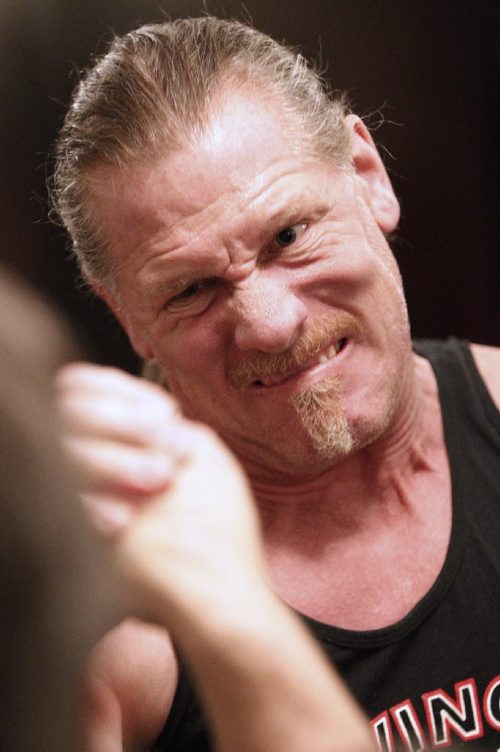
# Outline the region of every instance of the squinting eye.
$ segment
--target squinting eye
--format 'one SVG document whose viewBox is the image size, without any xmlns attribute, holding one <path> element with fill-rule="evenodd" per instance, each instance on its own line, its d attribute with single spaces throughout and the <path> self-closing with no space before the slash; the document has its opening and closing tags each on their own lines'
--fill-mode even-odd
<svg viewBox="0 0 500 752">
<path fill-rule="evenodd" d="M 164 308 L 167 310 L 177 311 L 192 310 L 204 305 L 209 300 L 210 296 L 216 285 L 216 280 L 212 279 L 205 279 L 193 282 L 173 296 L 165 303 Z"/>
<path fill-rule="evenodd" d="M 303 223 L 301 223 L 282 229 L 275 237 L 275 241 L 279 246 L 284 247 L 288 246 L 294 243 L 297 239 L 306 229 L 307 225 Z"/>
<path fill-rule="evenodd" d="M 193 297 L 202 289 L 203 285 L 199 283 L 193 283 L 172 298 L 170 302 L 175 301 L 181 301 Z"/>
</svg>

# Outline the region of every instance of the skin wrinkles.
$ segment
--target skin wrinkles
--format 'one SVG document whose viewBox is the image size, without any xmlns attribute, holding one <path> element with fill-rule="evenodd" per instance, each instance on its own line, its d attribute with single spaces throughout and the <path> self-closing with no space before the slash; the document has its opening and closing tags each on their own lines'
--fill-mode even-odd
<svg viewBox="0 0 500 752">
<path fill-rule="evenodd" d="M 178 249 L 183 258 L 184 265 L 189 267 L 190 263 L 185 256 L 192 254 L 192 266 L 197 272 L 187 276 L 170 291 L 174 293 L 182 289 L 182 285 L 206 278 L 213 278 L 231 282 L 235 289 L 242 285 L 250 275 L 252 269 L 268 262 L 269 254 L 272 261 L 282 262 L 290 267 L 303 265 L 305 261 L 312 263 L 318 260 L 317 256 L 326 242 L 332 249 L 338 242 L 339 233 L 335 224 L 329 232 L 327 227 L 317 224 L 326 212 L 324 206 L 312 213 L 307 204 L 303 210 L 294 207 L 290 212 L 282 210 L 273 212 L 264 232 L 256 234 L 255 248 L 260 249 L 263 241 L 269 247 L 269 240 L 282 228 L 294 223 L 297 217 L 308 225 L 305 231 L 307 235 L 303 243 L 298 242 L 299 252 L 295 249 L 281 249 L 264 247 L 262 253 L 251 254 L 240 261 L 226 261 L 227 267 L 223 270 L 222 263 L 215 265 L 213 258 L 207 258 L 210 250 L 215 244 L 210 235 L 208 242 L 203 231 L 196 233 L 191 243 Z M 242 241 L 242 254 L 247 246 L 252 248 L 251 227 L 260 227 L 264 222 L 258 221 L 260 206 L 267 197 L 263 197 L 256 208 L 250 207 L 248 217 L 241 232 L 234 230 L 230 224 L 227 234 L 233 237 L 240 235 L 246 238 Z M 172 258 L 171 251 L 167 251 L 165 256 L 156 257 L 146 264 L 143 270 L 148 266 L 153 267 L 158 260 L 160 267 L 168 263 L 171 275 L 175 268 L 175 259 Z M 223 239 L 221 244 L 230 256 L 229 241 Z M 233 256 L 240 250 L 238 243 L 232 240 Z M 168 286 L 162 291 L 161 305 L 169 293 Z M 329 264 L 334 263 L 330 253 L 328 260 Z M 174 312 L 173 323 L 177 324 Z M 276 186 L 281 192 L 281 185 Z"/>
<path fill-rule="evenodd" d="M 231 219 L 231 208 L 235 217 L 255 203 L 256 220 L 264 207 L 269 221 L 277 220 L 281 211 L 283 224 L 278 230 L 292 221 L 303 221 L 303 217 L 291 217 L 294 201 L 280 202 L 282 189 L 278 180 L 294 174 L 296 191 L 299 187 L 297 177 L 303 164 L 319 164 L 313 158 L 305 156 L 298 146 L 301 142 L 294 130 L 294 124 L 270 103 L 262 103 L 266 118 L 251 118 L 251 105 L 246 97 L 237 92 L 231 99 L 229 107 L 220 111 L 197 138 L 193 147 L 196 152 L 206 151 L 215 167 L 220 190 L 213 200 L 206 200 L 213 188 L 213 177 L 195 169 L 185 158 L 185 150 L 179 151 L 162 160 L 155 159 L 154 165 L 166 163 L 170 179 L 162 186 L 158 182 L 158 170 L 151 171 L 151 164 L 133 166 L 118 173 L 107 167 L 96 168 L 90 175 L 97 206 L 107 214 L 113 212 L 116 216 L 113 230 L 107 234 L 112 254 L 123 244 L 135 246 L 128 282 L 133 287 L 141 283 L 141 272 L 146 269 L 148 260 L 164 252 L 168 255 L 170 243 L 174 249 L 189 245 L 189 239 L 204 236 L 204 244 L 212 250 L 211 238 L 205 236 L 205 216 L 210 215 L 208 225 L 220 207 L 219 225 L 226 225 Z M 263 170 L 256 170 L 261 144 L 271 139 L 276 142 L 283 137 L 283 132 L 290 133 L 289 144 L 279 160 L 269 165 Z M 241 164 L 241 131 L 232 131 L 230 125 L 236 116 L 252 123 L 251 134 L 257 157 L 246 151 L 245 164 Z M 242 236 L 243 245 L 254 242 L 250 222 Z M 177 172 L 192 172 L 186 184 L 175 179 Z M 170 200 L 161 205 L 151 198 L 164 192 Z M 306 185 L 294 202 L 302 206 L 307 196 Z M 274 192 L 274 211 L 268 195 L 269 185 L 278 188 Z M 163 238 L 167 238 L 165 251 L 161 250 Z M 109 180 L 113 180 L 113 192 L 109 191 Z M 202 260 L 203 254 L 199 254 L 197 264 Z M 253 227 L 260 227 L 259 222 L 255 221 Z M 191 190 L 195 184 L 199 192 Z"/>
<path fill-rule="evenodd" d="M 225 279 L 235 284 L 247 277 L 247 266 L 254 258 L 253 248 L 257 250 L 256 259 L 265 262 L 275 235 L 283 228 L 299 222 L 314 224 L 327 210 L 326 205 L 309 209 L 306 184 L 285 206 L 280 200 L 282 193 L 286 191 L 288 170 L 284 169 L 282 174 L 269 180 L 249 197 L 239 192 L 236 197 L 226 194 L 216 202 L 189 217 L 188 221 L 179 225 L 165 247 L 160 243 L 158 248 L 147 249 L 147 259 L 140 270 L 135 272 L 143 296 L 149 299 L 153 290 L 152 298 L 156 301 L 161 297 L 166 298 L 181 288 L 182 283 L 175 279 L 177 262 L 185 270 L 193 269 L 184 273 L 184 279 L 186 283 L 209 277 Z M 213 229 L 213 215 L 216 219 L 217 228 L 224 228 L 221 238 Z M 178 241 L 172 246 L 177 234 L 185 237 L 185 243 Z M 159 283 L 155 279 L 163 275 L 167 278 Z M 274 247 L 275 255 L 279 256 L 280 252 Z"/>
<path fill-rule="evenodd" d="M 434 385 L 430 379 L 420 394 L 422 402 L 392 427 L 390 434 L 337 466 L 335 474 L 327 472 L 317 478 L 292 487 L 263 488 L 259 492 L 262 523 L 266 533 L 268 566 L 274 573 L 274 583 L 291 604 L 317 619 L 352 629 L 374 628 L 391 623 L 406 613 L 415 603 L 415 576 L 410 565 L 394 581 L 392 565 L 400 550 L 411 551 L 422 596 L 435 580 L 442 566 L 449 539 L 451 515 L 449 476 L 442 472 L 447 469 L 447 453 L 442 451 L 442 426 L 438 416 L 423 415 L 426 407 L 435 405 Z M 324 561 L 331 559 L 336 572 L 353 573 L 365 590 L 356 589 L 355 603 L 342 577 L 336 579 L 335 603 L 327 600 L 332 584 L 325 577 Z M 377 580 L 394 583 L 413 583 L 406 593 L 390 590 L 393 597 L 384 609 L 377 593 L 371 592 L 370 583 L 374 583 L 373 572 L 377 572 Z M 297 592 L 295 585 L 306 560 L 314 572 L 314 592 Z M 416 357 L 416 369 L 426 378 L 431 366 Z M 378 461 L 381 457 L 388 461 L 384 469 Z M 380 619 L 374 617 L 377 607 L 381 607 Z M 334 506 L 327 501 L 333 496 L 338 500 Z M 416 423 L 411 425 L 412 413 L 416 415 Z M 401 472 L 401 461 L 405 462 L 405 472 Z M 311 602 L 324 606 L 310 608 Z M 442 525 L 434 524 L 440 518 Z"/>
<path fill-rule="evenodd" d="M 203 277 L 228 277 L 235 282 L 242 274 L 238 267 L 233 268 L 233 253 L 268 245 L 279 230 L 298 221 L 314 222 L 327 211 L 327 202 L 318 207 L 308 200 L 307 180 L 304 185 L 294 185 L 294 195 L 285 204 L 281 195 L 287 191 L 287 177 L 298 167 L 288 159 L 278 166 L 274 166 L 253 185 L 242 188 L 239 184 L 229 185 L 225 181 L 223 194 L 204 206 L 194 199 L 190 192 L 181 190 L 175 180 L 170 180 L 163 190 L 171 197 L 178 197 L 187 215 L 173 209 L 169 201 L 167 211 L 157 211 L 150 195 L 163 192 L 162 186 L 152 179 L 146 167 L 131 168 L 111 177 L 109 168 L 96 168 L 91 187 L 101 212 L 114 215 L 113 230 L 107 233 L 111 253 L 116 256 L 124 245 L 133 247 L 127 268 L 119 267 L 119 288 L 126 288 L 135 306 L 146 305 L 145 314 L 180 287 L 175 277 L 182 271 L 187 282 Z M 164 160 L 167 173 L 176 173 L 168 158 Z M 221 238 L 213 229 L 214 224 L 225 231 Z M 113 180 L 113 192 L 108 191 L 107 182 Z M 245 217 L 244 230 L 240 228 L 243 213 Z M 142 190 L 136 187 L 143 182 Z M 185 271 L 191 267 L 191 275 Z M 262 222 L 264 213 L 267 221 Z"/>
<path fill-rule="evenodd" d="M 415 592 L 425 593 L 442 563 L 450 527 L 449 504 L 450 494 L 446 452 L 432 437 L 442 437 L 437 389 L 432 370 L 412 354 L 409 326 L 398 267 L 383 235 L 395 228 L 400 211 L 370 136 L 354 115 L 346 119 L 351 135 L 348 170 L 294 152 L 293 139 L 267 108 L 250 101 L 243 114 L 237 107 L 226 114 L 227 140 L 221 139 L 215 155 L 201 138 L 195 149 L 157 159 L 154 165 L 115 179 L 116 196 L 111 201 L 102 182 L 101 218 L 113 243 L 120 305 L 108 293 L 104 295 L 121 320 L 139 354 L 160 362 L 172 392 L 186 417 L 208 423 L 234 451 L 248 473 L 259 507 L 274 586 L 291 605 L 318 618 L 350 628 L 373 626 L 373 610 L 378 606 L 377 593 L 365 593 L 361 610 L 352 607 L 352 577 L 369 582 L 374 571 L 388 584 L 404 550 L 408 568 L 400 577 L 415 579 Z M 165 292 L 175 280 L 189 283 L 202 278 L 213 280 L 214 287 L 201 294 L 202 304 L 184 301 L 177 308 L 165 309 Z M 304 222 L 309 226 L 290 247 L 268 251 L 283 219 L 285 224 Z M 376 627 L 402 616 L 414 603 L 408 594 L 381 614 Z M 326 455 L 319 446 L 331 427 L 348 438 Z M 341 336 L 345 347 L 322 363 L 315 357 L 323 345 Z M 314 583 L 303 593 L 298 592 L 304 556 L 310 558 Z M 428 553 L 427 569 L 415 571 L 407 553 L 420 548 Z M 318 442 L 294 406 L 305 395 L 314 432 L 318 426 Z M 335 600 L 322 572 L 344 572 L 345 577 L 335 578 Z M 252 383 L 264 374 L 287 377 L 260 388 Z M 327 387 L 327 400 L 315 408 L 315 395 Z M 447 522 L 439 531 L 434 524 L 437 515 Z M 397 535 L 392 535 L 389 520 L 397 519 Z M 324 558 L 315 578 L 314 562 Z M 148 299 L 153 285 L 159 299 Z"/>
<path fill-rule="evenodd" d="M 270 551 L 278 551 L 278 558 L 283 552 L 283 541 L 300 568 L 303 558 L 313 562 L 334 551 L 342 557 L 353 545 L 352 566 L 358 567 L 368 549 L 376 549 L 369 559 L 374 567 L 373 557 L 380 551 L 383 559 L 386 531 L 400 514 L 402 506 L 405 510 L 403 527 L 397 536 L 404 546 L 410 545 L 406 528 L 408 517 L 420 517 L 424 531 L 422 544 L 432 540 L 433 550 L 446 550 L 452 510 L 443 501 L 449 492 L 448 478 L 442 474 L 447 461 L 441 450 L 443 437 L 440 415 L 432 415 L 425 409 L 435 403 L 436 389 L 428 362 L 415 355 L 415 367 L 422 380 L 417 388 L 420 400 L 410 405 L 386 436 L 357 453 L 348 462 L 337 465 L 334 473 L 325 472 L 312 479 L 306 478 L 289 485 L 284 484 L 273 487 L 257 484 L 262 520 L 266 533 Z M 424 489 L 419 505 L 414 505 L 414 489 L 415 477 Z M 439 532 L 433 523 L 438 514 L 447 522 Z M 333 507 L 329 501 L 333 494 L 339 502 Z M 435 494 L 438 486 L 443 494 Z M 400 471 L 404 460 L 404 473 Z"/>
<path fill-rule="evenodd" d="M 371 193 L 353 169 L 343 170 L 294 154 L 278 124 L 256 105 L 246 110 L 243 123 L 235 113 L 231 123 L 239 145 L 214 155 L 201 142 L 196 151 L 168 156 L 130 178 L 115 182 L 117 197 L 107 206 L 104 182 L 98 202 L 111 238 L 117 229 L 119 237 L 111 250 L 119 257 L 121 318 L 137 350 L 145 357 L 155 357 L 165 368 L 167 379 L 187 416 L 207 421 L 231 445 L 254 478 L 312 475 L 323 471 L 325 464 L 308 442 L 289 400 L 293 391 L 328 375 L 338 377 L 342 385 L 341 405 L 355 431 L 362 430 L 373 438 L 372 420 L 386 428 L 382 415 L 393 412 L 411 363 L 407 319 L 402 316 L 400 283 L 396 268 L 370 205 Z M 353 322 L 348 350 L 323 369 L 305 370 L 297 382 L 258 399 L 234 387 L 227 374 L 245 360 L 286 351 L 327 314 L 338 320 L 348 314 Z M 210 304 L 198 315 L 191 316 L 187 305 L 182 315 L 149 309 L 152 303 L 144 293 L 144 285 L 157 285 L 159 293 L 170 285 L 173 277 L 188 281 L 205 277 L 224 280 L 215 286 Z M 309 223 L 295 255 L 293 246 L 275 254 L 264 264 L 265 249 L 280 229 L 279 222 L 305 222 L 308 217 L 320 216 Z M 165 242 L 162 228 L 174 228 Z M 245 205 L 244 197 L 255 196 L 253 203 Z"/>
<path fill-rule="evenodd" d="M 415 472 L 437 475 L 439 471 L 439 464 L 434 454 L 443 436 L 442 424 L 439 416 L 430 418 L 426 408 L 434 403 L 437 397 L 437 390 L 429 363 L 419 356 L 414 355 L 415 370 L 422 377 L 404 386 L 404 392 L 416 386 L 418 399 L 406 402 L 404 409 L 384 436 L 361 450 L 347 462 L 338 465 L 332 475 L 328 472 L 318 473 L 314 478 L 304 477 L 288 481 L 285 477 L 274 487 L 256 482 L 258 496 L 263 506 L 273 515 L 273 510 L 284 506 L 304 506 L 302 510 L 298 509 L 298 515 L 310 513 L 313 525 L 315 510 L 321 511 L 323 499 L 326 513 L 331 515 L 332 511 L 328 500 L 333 493 L 337 498 L 350 500 L 348 505 L 340 503 L 337 507 L 341 520 L 357 519 L 361 524 L 365 518 L 365 499 L 371 499 L 375 508 L 386 506 L 387 500 L 386 490 L 392 486 L 392 480 L 400 475 L 404 486 Z M 393 506 L 399 506 L 400 498 L 396 495 L 393 499 Z"/>
<path fill-rule="evenodd" d="M 236 388 L 249 387 L 255 380 L 287 373 L 304 366 L 316 355 L 328 346 L 337 342 L 348 330 L 353 337 L 357 330 L 357 321 L 351 316 L 345 314 L 336 317 L 326 316 L 314 322 L 314 326 L 297 340 L 290 349 L 275 355 L 268 355 L 264 353 L 256 353 L 228 369 L 228 379 Z"/>
</svg>

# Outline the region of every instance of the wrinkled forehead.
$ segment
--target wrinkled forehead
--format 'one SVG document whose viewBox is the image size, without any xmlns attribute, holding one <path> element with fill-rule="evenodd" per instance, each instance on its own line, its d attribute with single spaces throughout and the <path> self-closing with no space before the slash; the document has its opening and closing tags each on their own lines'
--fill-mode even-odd
<svg viewBox="0 0 500 752">
<path fill-rule="evenodd" d="M 103 230 L 109 244 L 119 244 L 121 232 L 125 227 L 128 234 L 135 228 L 139 236 L 147 222 L 149 234 L 160 221 L 165 229 L 165 220 L 173 226 L 184 216 L 202 211 L 205 206 L 216 203 L 222 196 L 244 197 L 253 195 L 293 167 L 297 171 L 308 165 L 311 160 L 301 148 L 299 139 L 284 113 L 270 101 L 256 101 L 241 94 L 229 98 L 213 111 L 205 128 L 181 147 L 120 169 L 101 165 L 89 171 L 87 181 L 93 211 Z"/>
</svg>

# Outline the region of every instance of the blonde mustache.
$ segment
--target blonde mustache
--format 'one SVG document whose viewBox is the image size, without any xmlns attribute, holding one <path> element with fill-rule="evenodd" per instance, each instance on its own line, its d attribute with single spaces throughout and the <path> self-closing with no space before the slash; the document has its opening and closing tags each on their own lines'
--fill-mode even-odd
<svg viewBox="0 0 500 752">
<path fill-rule="evenodd" d="M 228 368 L 227 376 L 230 383 L 237 388 L 274 376 L 283 376 L 306 365 L 317 354 L 330 345 L 347 336 L 351 337 L 357 334 L 358 328 L 358 323 L 352 315 L 347 313 L 337 315 L 329 314 L 314 320 L 307 331 L 288 349 L 280 353 L 269 354 L 261 352 L 257 352 L 234 365 Z"/>
</svg>

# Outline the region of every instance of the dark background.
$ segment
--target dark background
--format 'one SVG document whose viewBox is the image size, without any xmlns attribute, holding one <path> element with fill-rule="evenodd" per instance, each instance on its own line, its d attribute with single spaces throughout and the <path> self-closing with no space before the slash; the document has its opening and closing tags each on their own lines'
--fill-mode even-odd
<svg viewBox="0 0 500 752">
<path fill-rule="evenodd" d="M 4 3 L 1 11 L 0 80 L 0 118 L 2 161 L 0 192 L 1 258 L 62 307 L 89 358 L 134 370 L 137 363 L 111 315 L 80 286 L 63 231 L 48 222 L 45 182 L 50 167 L 47 156 L 79 72 L 94 53 L 104 51 L 111 32 L 122 33 L 143 22 L 203 13 L 204 8 L 218 15 L 252 19 L 258 28 L 301 48 L 303 52 L 320 60 L 334 86 L 348 91 L 356 112 L 369 117 L 402 205 L 402 220 L 395 250 L 402 269 L 415 336 L 443 337 L 451 333 L 476 341 L 500 345 L 499 311 L 500 279 L 498 256 L 498 182 L 500 117 L 497 103 L 500 63 L 500 4 L 497 0 L 441 1 L 423 0 L 309 0 L 225 2 L 121 0 L 18 0 Z"/>
</svg>

